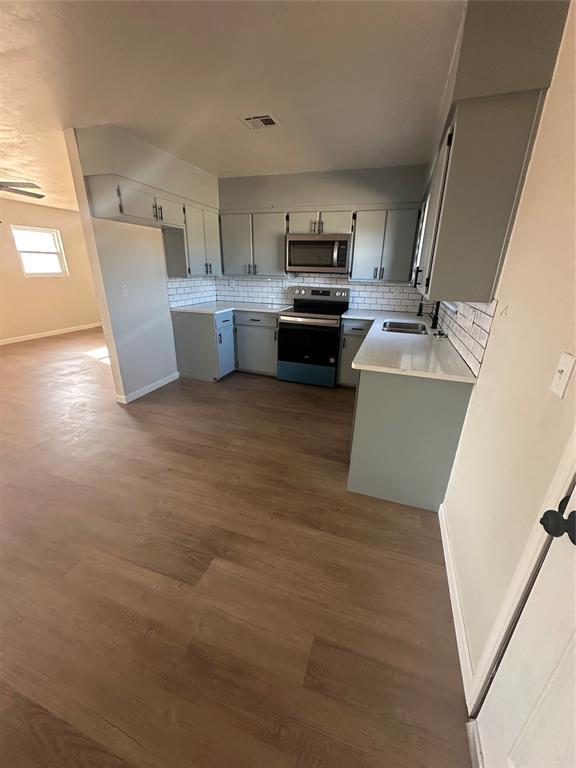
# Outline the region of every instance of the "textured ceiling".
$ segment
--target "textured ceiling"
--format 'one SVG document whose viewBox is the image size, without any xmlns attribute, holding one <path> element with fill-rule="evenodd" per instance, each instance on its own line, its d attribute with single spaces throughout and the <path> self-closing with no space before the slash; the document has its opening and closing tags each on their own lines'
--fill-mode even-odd
<svg viewBox="0 0 576 768">
<path fill-rule="evenodd" d="M 69 207 L 75 206 L 61 129 L 107 123 L 118 125 L 165 150 L 219 176 L 230 176 L 412 164 L 429 161 L 446 79 L 464 9 L 462 2 L 403 0 L 399 2 L 0 2 L 0 168 L 12 175 L 40 182 L 47 193 L 47 204 Z M 250 132 L 238 117 L 272 112 L 282 125 Z"/>
</svg>

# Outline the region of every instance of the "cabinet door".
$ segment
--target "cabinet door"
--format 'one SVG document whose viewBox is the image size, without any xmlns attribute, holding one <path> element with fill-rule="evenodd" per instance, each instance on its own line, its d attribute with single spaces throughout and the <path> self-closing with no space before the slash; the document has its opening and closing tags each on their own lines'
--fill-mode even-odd
<svg viewBox="0 0 576 768">
<path fill-rule="evenodd" d="M 218 363 L 218 376 L 221 378 L 226 375 L 235 370 L 235 356 L 234 329 L 233 325 L 216 329 L 217 339 Z"/>
<path fill-rule="evenodd" d="M 185 209 L 186 219 L 186 229 L 190 274 L 194 276 L 207 275 L 206 263 L 204 221 L 203 210 L 187 205 Z"/>
<path fill-rule="evenodd" d="M 135 188 L 125 184 L 119 184 L 118 187 L 122 209 L 121 213 L 125 216 L 133 217 L 151 221 L 155 221 L 154 212 L 154 208 L 155 200 L 153 194 Z"/>
<path fill-rule="evenodd" d="M 351 366 L 356 355 L 365 338 L 363 335 L 348 335 L 344 334 L 342 337 L 340 354 L 338 383 L 343 386 L 357 386 L 359 374 L 359 371 L 354 370 Z"/>
<path fill-rule="evenodd" d="M 417 269 L 419 269 L 416 286 L 424 296 L 427 292 L 427 284 L 429 280 L 432 264 L 432 258 L 436 237 L 438 222 L 445 182 L 447 167 L 449 158 L 450 146 L 446 137 L 436 160 L 433 171 L 428 195 L 425 202 L 423 226 L 421 236 L 421 243 L 419 248 Z"/>
<path fill-rule="evenodd" d="M 387 211 L 382 210 L 378 211 L 358 211 L 357 213 L 354 243 L 352 278 L 365 280 L 378 279 L 381 262 L 387 216 Z"/>
<path fill-rule="evenodd" d="M 351 233 L 352 229 L 352 221 L 353 211 L 330 211 L 330 212 L 321 212 L 321 221 L 320 232 L 324 234 L 330 234 Z"/>
<path fill-rule="evenodd" d="M 294 234 L 319 233 L 319 219 L 320 215 L 318 211 L 310 211 L 300 212 L 291 212 L 289 215 L 289 229 L 290 233 Z"/>
<path fill-rule="evenodd" d="M 271 275 L 278 275 L 285 274 L 285 250 L 286 246 L 285 231 L 285 213 L 255 213 L 252 218 L 253 234 L 253 244 L 254 274 Z"/>
<path fill-rule="evenodd" d="M 208 264 L 208 271 L 210 275 L 222 275 L 222 262 L 220 236 L 219 218 L 216 212 L 204 210 L 203 214 L 204 228 L 206 263 Z"/>
<path fill-rule="evenodd" d="M 185 223 L 184 208 L 183 204 L 157 197 L 156 196 L 157 214 L 157 218 L 159 221 L 168 225 L 184 227 Z"/>
<path fill-rule="evenodd" d="M 251 214 L 222 214 L 220 218 L 224 275 L 247 275 L 251 273 L 252 257 L 252 233 Z"/>
<path fill-rule="evenodd" d="M 170 278 L 184 278 L 189 276 L 186 249 L 186 240 L 184 230 L 178 227 L 161 227 L 166 265 L 167 276 Z"/>
<path fill-rule="evenodd" d="M 389 281 L 408 282 L 410 278 L 413 258 L 418 218 L 418 209 L 411 209 L 407 210 L 388 210 L 380 274 L 380 279 Z"/>
<path fill-rule="evenodd" d="M 238 325 L 236 329 L 237 357 L 239 370 L 261 374 L 276 376 L 277 370 L 277 333 L 275 329 L 270 327 L 259 327 Z"/>
</svg>

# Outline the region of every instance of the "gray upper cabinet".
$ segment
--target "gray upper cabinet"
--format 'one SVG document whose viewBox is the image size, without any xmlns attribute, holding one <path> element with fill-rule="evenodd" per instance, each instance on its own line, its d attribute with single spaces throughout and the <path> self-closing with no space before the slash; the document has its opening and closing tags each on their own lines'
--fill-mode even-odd
<svg viewBox="0 0 576 768">
<path fill-rule="evenodd" d="M 120 214 L 127 217 L 148 220 L 151 222 L 155 221 L 155 198 L 152 193 L 135 187 L 127 183 L 119 183 L 117 187 L 117 191 L 119 203 Z"/>
<path fill-rule="evenodd" d="M 185 223 L 184 206 L 181 202 L 177 202 L 156 196 L 155 201 L 156 207 L 155 211 L 157 220 L 161 223 L 166 225 L 184 227 Z"/>
<path fill-rule="evenodd" d="M 252 219 L 251 214 L 221 214 L 220 219 L 224 271 L 225 275 L 247 275 L 252 273 Z"/>
<path fill-rule="evenodd" d="M 188 256 L 191 275 L 222 275 L 220 247 L 220 238 L 218 213 L 200 209 L 194 206 L 186 205 L 186 228 L 188 247 Z"/>
<path fill-rule="evenodd" d="M 426 294 L 429 283 L 432 256 L 445 181 L 451 143 L 451 129 L 449 129 L 434 164 L 429 189 L 425 199 L 422 215 L 422 223 L 418 243 L 415 264 L 414 285 L 421 293 Z"/>
<path fill-rule="evenodd" d="M 319 211 L 299 211 L 289 213 L 289 227 L 290 233 L 294 234 L 319 233 L 319 225 L 320 215 Z"/>
<path fill-rule="evenodd" d="M 399 282 L 408 282 L 410 277 L 419 211 L 415 209 L 397 209 L 393 210 L 358 211 L 356 215 L 352 275 L 352 279 L 371 280 L 379 280 Z"/>
<path fill-rule="evenodd" d="M 453 133 L 450 146 L 445 142 L 449 154 L 444 182 L 440 184 L 440 203 L 437 223 L 426 221 L 423 240 L 432 240 L 430 266 L 420 277 L 420 288 L 428 299 L 480 302 L 488 302 L 493 298 L 515 213 L 538 119 L 543 95 L 541 91 L 526 91 L 478 99 L 472 99 L 457 103 L 452 120 Z M 425 266 L 424 244 L 421 262 Z M 432 200 L 432 186 L 429 207 Z"/>
<path fill-rule="evenodd" d="M 314 234 L 333 234 L 348 233 L 352 232 L 353 211 L 349 210 L 347 211 L 305 211 L 291 212 L 289 215 L 289 229 L 291 234 L 305 234 L 309 233 Z"/>
<path fill-rule="evenodd" d="M 325 234 L 332 234 L 351 233 L 352 229 L 353 215 L 353 211 L 332 211 L 322 212 L 320 216 L 320 233 Z"/>
<path fill-rule="evenodd" d="M 285 223 L 285 213 L 254 213 L 252 217 L 253 251 L 253 274 L 260 275 L 280 275 L 285 274 L 285 256 L 286 250 Z"/>
<path fill-rule="evenodd" d="M 222 261 L 220 235 L 219 217 L 217 212 L 213 211 L 204 210 L 203 214 L 205 249 L 205 256 L 208 267 L 208 273 L 211 275 L 222 275 Z"/>
<path fill-rule="evenodd" d="M 387 210 L 375 211 L 357 211 L 354 244 L 352 278 L 365 280 L 378 279 L 381 263 L 387 215 Z"/>
<path fill-rule="evenodd" d="M 415 246 L 416 231 L 419 209 L 404 209 L 402 210 L 389 210 L 387 216 L 382 258 L 379 276 L 381 280 L 397 282 L 409 282 Z"/>
<path fill-rule="evenodd" d="M 186 228 L 190 274 L 196 276 L 207 274 L 206 264 L 207 264 L 205 248 L 204 221 L 202 209 L 187 205 L 185 209 L 186 221 Z"/>
</svg>

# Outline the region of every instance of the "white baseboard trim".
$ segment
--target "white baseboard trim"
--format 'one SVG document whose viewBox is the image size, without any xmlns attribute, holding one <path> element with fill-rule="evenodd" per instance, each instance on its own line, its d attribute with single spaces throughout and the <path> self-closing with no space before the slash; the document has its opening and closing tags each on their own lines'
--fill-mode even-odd
<svg viewBox="0 0 576 768">
<path fill-rule="evenodd" d="M 474 675 L 472 661 L 465 627 L 457 576 L 451 543 L 445 506 L 443 502 L 439 509 L 439 519 L 449 590 L 451 604 L 456 636 L 459 658 L 465 693 L 468 701 L 468 692 L 470 691 Z"/>
<path fill-rule="evenodd" d="M 466 726 L 470 753 L 472 768 L 484 768 L 484 762 L 482 750 L 478 724 L 476 720 L 469 720 Z"/>
<path fill-rule="evenodd" d="M 95 328 L 103 326 L 101 322 L 95 322 L 97 323 L 92 323 L 60 329 L 47 331 L 23 336 L 0 339 L 0 346 L 5 345 L 23 342 L 36 339 L 53 336 L 66 334 Z"/>
<path fill-rule="evenodd" d="M 116 394 L 116 401 L 121 404 L 127 404 L 141 397 L 178 379 L 180 376 L 178 370 L 169 375 L 152 383 L 130 393 L 125 395 Z"/>
</svg>

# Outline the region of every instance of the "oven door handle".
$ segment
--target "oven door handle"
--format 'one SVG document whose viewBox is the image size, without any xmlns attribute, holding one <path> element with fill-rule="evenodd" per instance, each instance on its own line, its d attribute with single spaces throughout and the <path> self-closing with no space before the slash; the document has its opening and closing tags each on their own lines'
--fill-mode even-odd
<svg viewBox="0 0 576 768">
<path fill-rule="evenodd" d="M 327 319 L 307 317 L 283 316 L 281 315 L 278 320 L 282 323 L 288 323 L 292 324 L 335 327 L 339 327 L 340 323 L 340 319 Z"/>
</svg>

